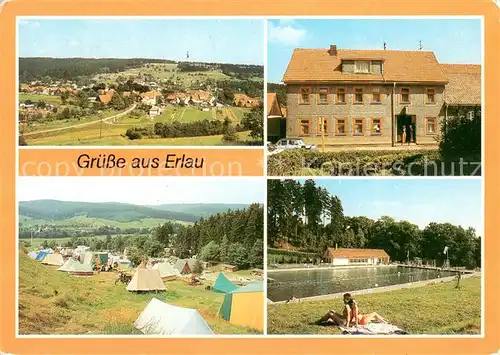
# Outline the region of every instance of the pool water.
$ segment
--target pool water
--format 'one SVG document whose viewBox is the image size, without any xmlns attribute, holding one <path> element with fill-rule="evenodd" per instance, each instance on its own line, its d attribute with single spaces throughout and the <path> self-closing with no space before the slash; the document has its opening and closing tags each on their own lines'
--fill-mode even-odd
<svg viewBox="0 0 500 355">
<path fill-rule="evenodd" d="M 378 267 L 346 268 L 317 269 L 313 270 L 268 271 L 268 298 L 274 302 L 287 300 L 293 297 L 300 298 L 360 290 L 439 278 L 442 277 L 453 276 L 453 272 L 412 268 L 401 266 L 380 266 Z"/>
</svg>

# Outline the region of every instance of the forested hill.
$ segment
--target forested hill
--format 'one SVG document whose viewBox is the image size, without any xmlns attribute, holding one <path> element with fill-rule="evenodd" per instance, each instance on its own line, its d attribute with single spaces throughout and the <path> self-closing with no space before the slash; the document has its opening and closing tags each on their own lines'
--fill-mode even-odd
<svg viewBox="0 0 500 355">
<path fill-rule="evenodd" d="M 104 203 L 75 202 L 71 201 L 46 200 L 35 200 L 19 202 L 19 213 L 20 215 L 37 219 L 54 220 L 58 220 L 65 219 L 80 215 L 85 215 L 90 218 L 101 218 L 105 219 L 125 222 L 139 220 L 143 218 L 158 218 L 189 222 L 194 222 L 200 219 L 202 215 L 179 211 L 171 211 L 164 209 L 159 209 L 148 206 L 143 206 L 130 204 L 110 202 Z"/>
<path fill-rule="evenodd" d="M 19 76 L 20 82 L 24 82 L 49 76 L 52 79 L 71 79 L 80 76 L 91 76 L 101 73 L 114 73 L 124 71 L 131 68 L 139 67 L 147 63 L 175 63 L 175 61 L 160 59 L 134 58 L 127 59 L 111 58 L 62 58 L 40 57 L 21 57 L 19 60 Z"/>
<path fill-rule="evenodd" d="M 19 79 L 22 84 L 34 80 L 49 77 L 53 80 L 72 79 L 83 76 L 89 77 L 97 74 L 114 73 L 122 72 L 132 68 L 138 68 L 149 63 L 169 63 L 178 64 L 178 70 L 186 72 L 193 71 L 218 70 L 222 71 L 225 75 L 240 77 L 263 77 L 263 65 L 237 64 L 193 62 L 178 62 L 173 60 L 144 58 L 131 58 L 127 59 L 119 58 L 62 58 L 40 57 L 21 57 L 19 60 Z"/>
</svg>

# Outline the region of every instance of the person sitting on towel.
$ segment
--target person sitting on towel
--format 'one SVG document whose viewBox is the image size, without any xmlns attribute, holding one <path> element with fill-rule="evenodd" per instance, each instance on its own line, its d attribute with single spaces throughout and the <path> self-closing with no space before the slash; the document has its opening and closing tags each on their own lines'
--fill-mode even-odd
<svg viewBox="0 0 500 355">
<path fill-rule="evenodd" d="M 353 323 L 357 326 L 360 324 L 365 325 L 374 320 L 381 322 L 387 323 L 387 321 L 377 313 L 373 312 L 362 316 L 356 301 L 349 293 L 343 294 L 344 307 L 343 316 L 331 310 L 316 323 L 320 324 L 329 323 L 334 323 L 339 326 L 350 327 Z"/>
<path fill-rule="evenodd" d="M 381 316 L 375 312 L 370 313 L 363 315 L 360 310 L 355 299 L 349 293 L 345 293 L 343 297 L 345 307 L 344 308 L 344 313 L 346 321 L 346 327 L 350 327 L 353 322 L 357 326 L 360 324 L 364 326 L 374 320 L 378 322 L 389 323 Z"/>
</svg>

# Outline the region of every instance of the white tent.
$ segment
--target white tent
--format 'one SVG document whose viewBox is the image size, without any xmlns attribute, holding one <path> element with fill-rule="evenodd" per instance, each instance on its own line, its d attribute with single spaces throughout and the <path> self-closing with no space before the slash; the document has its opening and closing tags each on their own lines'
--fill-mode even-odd
<svg viewBox="0 0 500 355">
<path fill-rule="evenodd" d="M 209 326 L 197 310 L 188 308 L 179 307 L 167 304 L 155 298 L 153 298 L 146 307 L 134 323 L 134 326 L 143 333 L 149 335 L 211 335 L 214 333 Z"/>
<path fill-rule="evenodd" d="M 166 262 L 162 262 L 164 263 L 159 263 L 155 264 L 152 268 L 154 270 L 158 270 L 162 279 L 174 279 L 181 276 L 180 272 L 176 269 L 170 264 Z"/>
<path fill-rule="evenodd" d="M 166 290 L 165 285 L 159 274 L 158 270 L 155 270 L 138 267 L 132 279 L 126 288 L 129 291 L 151 291 Z"/>
<path fill-rule="evenodd" d="M 62 255 L 58 253 L 54 253 L 50 254 L 46 254 L 48 255 L 41 261 L 42 264 L 58 266 L 62 266 L 64 263 Z"/>
<path fill-rule="evenodd" d="M 33 259 L 36 259 L 37 255 L 38 257 L 38 252 L 36 251 L 32 251 L 28 253 L 28 256 Z"/>
</svg>

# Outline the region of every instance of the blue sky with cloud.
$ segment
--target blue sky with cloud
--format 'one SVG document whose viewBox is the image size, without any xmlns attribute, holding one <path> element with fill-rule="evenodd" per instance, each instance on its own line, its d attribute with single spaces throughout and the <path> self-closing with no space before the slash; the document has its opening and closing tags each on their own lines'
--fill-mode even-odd
<svg viewBox="0 0 500 355">
<path fill-rule="evenodd" d="M 341 199 L 346 216 L 365 216 L 375 219 L 385 215 L 390 216 L 398 220 L 407 220 L 418 225 L 422 228 L 431 222 L 448 222 L 465 227 L 473 227 L 479 235 L 484 235 L 484 228 L 482 222 L 482 202 L 481 181 L 477 179 L 434 179 L 430 178 L 378 179 L 323 179 L 319 178 L 315 180 L 318 186 L 326 188 L 331 194 L 336 195 Z M 299 179 L 303 183 L 305 179 Z"/>
<path fill-rule="evenodd" d="M 206 20 L 144 19 L 32 19 L 19 19 L 19 56 L 24 57 L 82 57 L 145 58 L 185 60 L 188 50 L 191 61 L 215 62 L 263 65 L 264 39 L 264 25 L 262 20 L 254 19 L 229 20 L 221 19 Z"/>
<path fill-rule="evenodd" d="M 383 41 L 387 43 L 388 49 L 399 50 L 418 50 L 420 40 L 424 50 L 433 51 L 441 63 L 460 63 L 481 64 L 481 27 L 479 19 L 357 19 L 301 20 L 284 19 L 268 21 L 268 82 L 280 82 L 286 69 L 294 48 L 327 48 L 332 44 L 336 44 L 338 48 L 353 49 L 383 49 Z"/>
</svg>

